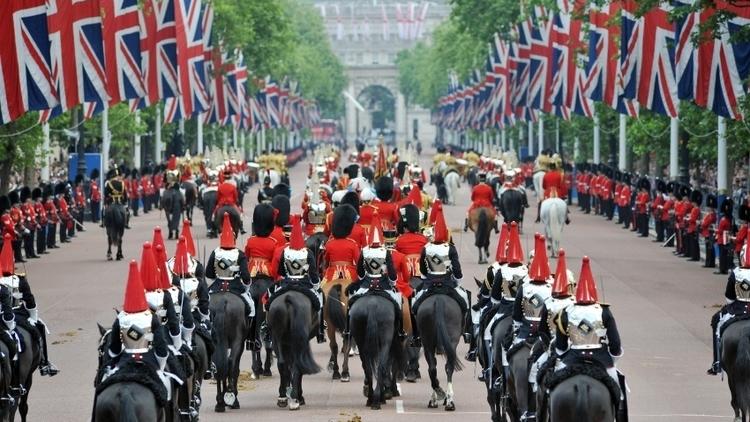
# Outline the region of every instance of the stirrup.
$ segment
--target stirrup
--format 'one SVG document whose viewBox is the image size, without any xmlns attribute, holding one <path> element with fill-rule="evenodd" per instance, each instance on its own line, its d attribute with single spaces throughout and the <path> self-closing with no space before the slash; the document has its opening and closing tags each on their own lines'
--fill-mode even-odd
<svg viewBox="0 0 750 422">
<path fill-rule="evenodd" d="M 409 346 L 417 348 L 422 347 L 422 345 L 420 337 L 416 336 L 418 337 L 412 337 L 409 343 Z"/>
<path fill-rule="evenodd" d="M 19 397 L 23 396 L 27 394 L 27 391 L 23 385 L 20 385 L 16 386 L 12 386 L 9 388 L 11 396 L 15 397 Z"/>
<path fill-rule="evenodd" d="M 466 353 L 465 358 L 466 360 L 471 362 L 475 362 L 477 357 L 477 353 L 476 349 L 471 349 Z"/>
<path fill-rule="evenodd" d="M 52 364 L 51 363 L 47 363 L 47 364 L 40 367 L 40 375 L 52 377 L 56 375 L 60 372 L 59 369 Z"/>
<path fill-rule="evenodd" d="M 15 406 L 16 400 L 12 395 L 8 394 L 7 394 L 0 397 L 0 402 L 7 402 L 7 405 L 12 406 L 10 407 Z"/>
<path fill-rule="evenodd" d="M 720 363 L 715 361 L 707 371 L 707 375 L 717 375 L 722 372 L 721 371 Z"/>
<path fill-rule="evenodd" d="M 520 420 L 523 422 L 534 421 L 536 420 L 536 416 L 535 412 L 527 411 L 521 416 Z"/>
</svg>

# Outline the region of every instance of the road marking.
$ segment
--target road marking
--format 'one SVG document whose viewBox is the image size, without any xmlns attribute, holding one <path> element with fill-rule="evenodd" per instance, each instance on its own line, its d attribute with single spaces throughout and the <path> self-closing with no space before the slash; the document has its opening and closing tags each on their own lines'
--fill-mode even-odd
<svg viewBox="0 0 750 422">
<path fill-rule="evenodd" d="M 407 415 L 421 415 L 444 416 L 467 415 L 490 415 L 490 412 L 482 411 L 462 411 L 442 412 L 416 411 L 411 411 L 407 412 L 398 412 Z"/>
<path fill-rule="evenodd" d="M 397 414 L 403 414 L 404 412 L 403 400 L 396 400 L 396 410 Z"/>
<path fill-rule="evenodd" d="M 725 419 L 730 416 L 721 415 L 699 414 L 630 414 L 630 417 L 658 418 L 704 418 Z"/>
</svg>

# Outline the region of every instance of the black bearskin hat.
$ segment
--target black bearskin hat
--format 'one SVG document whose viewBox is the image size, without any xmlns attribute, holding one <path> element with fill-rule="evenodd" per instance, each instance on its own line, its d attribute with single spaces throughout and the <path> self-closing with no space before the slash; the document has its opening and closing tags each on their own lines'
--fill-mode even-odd
<svg viewBox="0 0 750 422">
<path fill-rule="evenodd" d="M 8 193 L 8 198 L 10 202 L 11 205 L 19 204 L 20 202 L 20 196 L 18 190 L 15 190 Z"/>
<path fill-rule="evenodd" d="M 657 179 L 656 182 L 656 190 L 659 192 L 663 193 L 667 192 L 667 186 L 663 180 L 659 179 Z"/>
<path fill-rule="evenodd" d="M 344 171 L 349 177 L 351 179 L 355 179 L 358 175 L 359 169 L 359 165 L 357 164 L 351 164 L 345 168 Z"/>
<path fill-rule="evenodd" d="M 345 194 L 340 203 L 340 205 L 348 204 L 353 207 L 359 216 L 359 207 L 360 203 L 359 196 L 356 191 L 350 191 Z"/>
<path fill-rule="evenodd" d="M 282 183 L 280 183 L 273 187 L 273 196 L 285 196 L 288 198 L 292 197 L 291 196 L 291 191 L 290 187 L 286 184 Z"/>
<path fill-rule="evenodd" d="M 376 194 L 378 198 L 382 201 L 388 201 L 392 198 L 393 194 L 393 179 L 388 176 L 382 176 L 376 181 L 375 188 Z"/>
<path fill-rule="evenodd" d="M 334 238 L 345 238 L 349 236 L 355 223 L 358 218 L 358 213 L 351 205 L 342 203 L 341 205 L 337 206 L 334 210 L 331 232 Z"/>
<path fill-rule="evenodd" d="M 680 198 L 689 197 L 691 196 L 691 190 L 689 186 L 685 185 L 681 185 L 679 189 L 679 196 Z"/>
<path fill-rule="evenodd" d="M 90 174 L 90 179 L 93 180 L 99 178 L 100 174 L 100 172 L 98 168 L 96 168 L 92 170 Z"/>
<path fill-rule="evenodd" d="M 624 181 L 623 180 L 623 173 L 618 170 L 615 170 L 614 175 L 614 180 L 618 182 Z"/>
<path fill-rule="evenodd" d="M 56 196 L 57 195 L 64 194 L 66 188 L 64 183 L 62 182 L 61 182 L 57 184 L 56 183 L 54 192 Z"/>
<path fill-rule="evenodd" d="M 253 234 L 256 236 L 267 237 L 273 231 L 274 225 L 274 209 L 271 205 L 265 204 L 258 204 L 254 209 L 253 213 L 252 228 Z"/>
<path fill-rule="evenodd" d="M 31 199 L 31 190 L 29 187 L 25 186 L 20 189 L 20 199 L 21 203 L 25 203 L 28 199 Z"/>
<path fill-rule="evenodd" d="M 11 209 L 11 203 L 8 196 L 6 195 L 2 195 L 4 196 L 0 196 L 0 213 L 3 213 Z"/>
<path fill-rule="evenodd" d="M 263 180 L 263 184 L 266 185 L 270 185 L 271 181 L 271 178 L 267 176 L 265 176 Z"/>
<path fill-rule="evenodd" d="M 414 232 L 419 232 L 420 218 L 419 209 L 415 205 L 411 204 L 407 204 L 399 208 L 399 216 L 398 227 L 399 233 L 403 233 L 407 231 Z"/>
<path fill-rule="evenodd" d="M 362 176 L 370 182 L 372 183 L 374 179 L 374 172 L 372 168 L 368 167 L 363 167 L 361 170 Z"/>
<path fill-rule="evenodd" d="M 357 152 L 361 153 L 363 152 L 365 148 L 365 144 L 360 142 L 356 142 L 356 148 Z"/>
<path fill-rule="evenodd" d="M 639 180 L 638 184 L 638 188 L 641 189 L 645 189 L 646 191 L 650 191 L 651 187 L 651 184 L 648 178 L 647 177 L 643 177 Z"/>
<path fill-rule="evenodd" d="M 141 168 L 141 174 L 144 175 L 150 175 L 151 173 L 151 171 L 150 166 L 146 165 Z"/>
<path fill-rule="evenodd" d="M 139 174 L 138 175 L 138 170 L 136 169 L 132 169 L 131 172 L 131 177 L 136 178 L 137 178 Z"/>
<path fill-rule="evenodd" d="M 43 187 L 43 199 L 47 200 L 46 199 L 53 195 L 53 188 L 51 184 L 48 184 Z"/>
<path fill-rule="evenodd" d="M 74 184 L 77 185 L 81 184 L 84 180 L 84 176 L 81 174 L 77 174 L 74 180 Z"/>
<path fill-rule="evenodd" d="M 706 206 L 709 208 L 715 209 L 718 207 L 717 198 L 714 194 L 708 194 L 706 198 Z"/>
<path fill-rule="evenodd" d="M 400 179 L 403 179 L 408 167 L 409 163 L 405 161 L 400 161 L 397 165 L 396 170 L 397 168 L 397 174 Z"/>
<path fill-rule="evenodd" d="M 671 193 L 677 196 L 678 192 L 678 185 L 673 181 L 669 181 L 666 185 L 666 191 L 667 193 Z"/>
<path fill-rule="evenodd" d="M 278 210 L 278 214 L 276 218 L 275 224 L 278 226 L 284 226 L 288 224 L 290 220 L 290 204 L 289 197 L 282 195 L 273 196 L 271 205 Z"/>
<path fill-rule="evenodd" d="M 695 191 L 694 189 L 690 195 L 690 201 L 695 203 L 699 205 L 702 204 L 703 196 L 703 195 L 700 191 L 696 189 Z"/>
<path fill-rule="evenodd" d="M 744 203 L 740 205 L 738 212 L 738 216 L 740 220 L 746 221 L 750 221 L 750 207 L 749 207 Z"/>
<path fill-rule="evenodd" d="M 31 197 L 33 200 L 37 200 L 41 198 L 42 196 L 42 191 L 41 187 L 37 187 L 32 190 Z"/>
<path fill-rule="evenodd" d="M 721 204 L 720 210 L 722 214 L 726 216 L 731 219 L 732 218 L 733 204 L 733 200 L 730 198 L 726 198 Z"/>
</svg>

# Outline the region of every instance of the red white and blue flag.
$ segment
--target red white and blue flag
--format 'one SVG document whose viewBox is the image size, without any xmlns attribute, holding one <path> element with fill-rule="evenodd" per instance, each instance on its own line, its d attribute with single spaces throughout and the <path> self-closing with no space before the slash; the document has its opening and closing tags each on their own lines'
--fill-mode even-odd
<svg viewBox="0 0 750 422">
<path fill-rule="evenodd" d="M 102 3 L 102 11 L 105 61 L 107 74 L 108 91 L 111 105 L 122 101 L 146 96 L 146 89 L 142 67 L 142 61 L 140 39 L 139 4 L 138 0 L 107 0 Z"/>
<path fill-rule="evenodd" d="M 574 18 L 574 14 L 579 13 L 583 10 L 584 4 L 583 0 L 557 0 L 558 11 L 552 15 L 551 39 L 553 45 L 552 66 L 553 78 L 551 86 L 551 100 L 553 104 L 568 107 L 571 112 L 589 117 L 593 116 L 593 103 L 584 96 L 583 90 L 585 82 L 585 72 L 579 63 L 585 58 L 579 53 L 583 46 L 582 22 Z"/>
<path fill-rule="evenodd" d="M 177 46 L 178 71 L 182 116 L 189 117 L 209 109 L 210 100 L 205 80 L 204 53 L 204 29 L 203 14 L 205 10 L 201 0 L 175 0 L 175 22 Z"/>
</svg>

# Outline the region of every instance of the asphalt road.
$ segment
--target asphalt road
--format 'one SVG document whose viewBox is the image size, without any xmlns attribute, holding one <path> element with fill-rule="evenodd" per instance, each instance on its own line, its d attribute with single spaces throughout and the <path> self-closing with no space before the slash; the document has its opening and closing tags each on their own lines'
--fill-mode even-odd
<svg viewBox="0 0 750 422">
<path fill-rule="evenodd" d="M 704 375 L 711 359 L 709 317 L 723 301 L 724 277 L 713 275 L 710 270 L 674 257 L 669 250 L 646 239 L 640 239 L 600 218 L 573 212 L 571 225 L 564 229 L 562 246 L 566 249 L 569 267 L 578 275 L 582 255 L 590 256 L 603 301 L 610 303 L 622 336 L 625 353 L 618 366 L 629 376 L 631 421 L 705 421 L 730 419 L 729 390 L 720 378 Z M 103 229 L 91 224 L 69 244 L 25 265 L 42 316 L 53 333 L 49 336 L 51 356 L 62 372 L 54 378 L 36 377 L 31 393 L 29 421 L 86 421 L 90 419 L 93 396 L 93 379 L 97 361 L 97 322 L 109 327 L 115 317 L 114 308 L 121 306 L 128 259 L 139 259 L 141 242 L 151 239 L 152 228 L 167 221 L 156 211 L 130 220 L 133 228 L 125 233 L 125 261 L 109 262 L 105 261 L 106 239 Z M 351 359 L 352 378 L 350 383 L 333 382 L 326 371 L 303 379 L 307 405 L 295 414 L 276 407 L 278 380 L 274 366 L 274 377 L 255 381 L 249 379 L 250 356 L 245 354 L 239 398 L 242 408 L 219 415 L 213 412 L 215 387 L 204 383 L 201 421 L 288 420 L 292 417 L 310 421 L 429 421 L 440 420 L 489 421 L 484 385 L 476 381 L 478 369 L 467 362 L 464 370 L 454 375 L 456 412 L 427 408 L 430 390 L 423 361 L 423 379 L 415 384 L 401 383 L 402 397 L 391 401 L 379 411 L 366 410 L 362 389 L 362 373 L 358 356 Z M 470 202 L 468 186 L 463 184 L 457 206 L 446 206 L 446 219 L 453 230 L 465 275 L 464 286 L 475 291 L 471 275 L 481 277 L 486 267 L 477 265 L 477 254 L 471 234 L 461 232 L 465 212 Z M 291 170 L 293 212 L 298 212 L 308 163 L 301 163 Z M 196 218 L 194 232 L 200 254 L 205 249 L 207 254 L 218 245 L 218 240 L 206 240 L 202 218 Z M 542 227 L 533 223 L 535 208 L 527 210 L 523 241 L 526 252 L 533 243 L 533 233 Z M 316 362 L 324 367 L 328 359 L 328 346 L 313 344 Z M 245 210 L 251 209 L 257 190 L 255 186 L 246 197 Z M 167 241 L 168 253 L 174 254 L 175 241 Z M 431 154 L 425 153 L 421 158 L 426 169 Z M 461 344 L 458 352 L 462 357 L 468 346 Z M 498 240 L 493 235 L 492 254 Z M 249 229 L 249 211 L 245 226 Z M 444 377 L 439 363 L 439 375 Z"/>
</svg>

